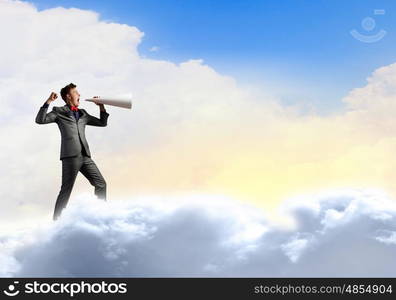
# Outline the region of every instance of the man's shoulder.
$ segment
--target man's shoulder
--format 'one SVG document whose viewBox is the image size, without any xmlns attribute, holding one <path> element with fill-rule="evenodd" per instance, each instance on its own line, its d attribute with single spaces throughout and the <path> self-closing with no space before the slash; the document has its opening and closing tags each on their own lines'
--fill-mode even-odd
<svg viewBox="0 0 396 300">
<path fill-rule="evenodd" d="M 53 106 L 53 110 L 55 111 L 59 111 L 59 112 L 64 110 L 64 106 Z"/>
</svg>

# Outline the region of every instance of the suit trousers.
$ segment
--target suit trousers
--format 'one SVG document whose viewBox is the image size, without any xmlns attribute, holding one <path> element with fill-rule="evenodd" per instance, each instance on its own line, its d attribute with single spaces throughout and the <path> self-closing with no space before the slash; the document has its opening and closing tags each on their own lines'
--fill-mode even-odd
<svg viewBox="0 0 396 300">
<path fill-rule="evenodd" d="M 77 176 L 79 171 L 86 177 L 92 186 L 94 186 L 94 192 L 97 197 L 102 200 L 106 201 L 106 182 L 95 163 L 91 158 L 85 155 L 85 151 L 76 156 L 64 158 L 62 160 L 62 183 L 61 188 L 56 201 L 53 217 L 53 220 L 55 220 L 60 216 L 62 211 L 67 205 L 69 199 Z"/>
</svg>

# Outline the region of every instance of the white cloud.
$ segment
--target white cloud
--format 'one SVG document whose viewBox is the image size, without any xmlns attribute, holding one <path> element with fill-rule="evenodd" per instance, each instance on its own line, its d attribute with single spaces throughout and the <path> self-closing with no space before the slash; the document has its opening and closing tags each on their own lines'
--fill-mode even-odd
<svg viewBox="0 0 396 300">
<path fill-rule="evenodd" d="M 382 233 L 385 235 L 381 235 L 375 238 L 379 241 L 388 244 L 396 244 L 396 231 L 383 230 Z"/>
<path fill-rule="evenodd" d="M 396 205 L 384 195 L 374 191 L 354 190 L 341 190 L 336 193 L 309 195 L 292 207 L 287 203 L 283 204 L 299 226 L 286 229 L 270 222 L 254 208 L 237 202 L 231 199 L 202 196 L 187 198 L 144 197 L 110 202 L 104 202 L 85 196 L 74 200 L 57 222 L 27 228 L 18 234 L 0 234 L 1 276 L 111 276 L 149 277 L 154 276 L 272 276 L 285 277 L 289 276 L 336 277 L 357 276 L 378 277 L 395 275 L 396 247 L 394 240 L 394 232 L 396 228 Z M 332 226 L 328 226 L 328 214 L 335 211 L 340 214 L 331 220 Z M 376 216 L 387 214 L 385 219 Z"/>
</svg>

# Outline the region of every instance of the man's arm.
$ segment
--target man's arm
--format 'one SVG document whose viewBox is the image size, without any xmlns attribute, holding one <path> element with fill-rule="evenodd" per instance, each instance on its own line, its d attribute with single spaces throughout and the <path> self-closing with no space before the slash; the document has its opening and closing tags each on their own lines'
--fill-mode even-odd
<svg viewBox="0 0 396 300">
<path fill-rule="evenodd" d="M 50 96 L 49 97 L 43 105 L 41 106 L 39 111 L 36 117 L 35 122 L 38 124 L 45 124 L 49 123 L 56 122 L 57 116 L 56 109 L 54 106 L 53 111 L 47 114 L 47 110 L 51 102 L 55 101 L 58 96 L 55 92 L 51 92 Z"/>
<path fill-rule="evenodd" d="M 47 113 L 47 111 L 49 106 L 48 99 L 40 108 L 40 109 L 36 117 L 35 122 L 38 124 L 46 124 L 50 123 L 55 122 L 57 117 L 56 109 L 54 106 L 53 109 L 50 113 Z"/>
<path fill-rule="evenodd" d="M 87 125 L 103 127 L 107 126 L 107 120 L 109 115 L 106 111 L 100 110 L 100 119 L 90 115 L 87 112 L 88 120 Z"/>
</svg>

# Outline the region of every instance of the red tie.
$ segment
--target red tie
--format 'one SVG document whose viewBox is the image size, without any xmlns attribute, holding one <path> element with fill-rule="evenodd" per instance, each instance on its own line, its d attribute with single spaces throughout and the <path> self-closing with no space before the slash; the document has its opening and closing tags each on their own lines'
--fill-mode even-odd
<svg viewBox="0 0 396 300">
<path fill-rule="evenodd" d="M 78 108 L 74 106 L 71 106 L 71 110 L 74 111 L 78 111 Z"/>
</svg>

